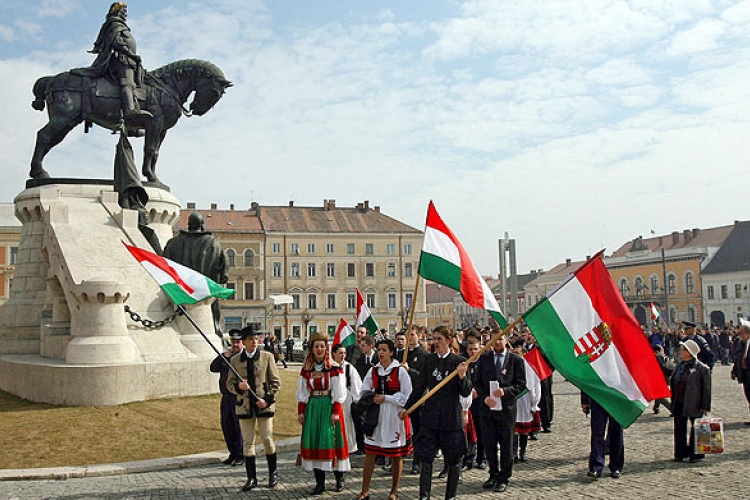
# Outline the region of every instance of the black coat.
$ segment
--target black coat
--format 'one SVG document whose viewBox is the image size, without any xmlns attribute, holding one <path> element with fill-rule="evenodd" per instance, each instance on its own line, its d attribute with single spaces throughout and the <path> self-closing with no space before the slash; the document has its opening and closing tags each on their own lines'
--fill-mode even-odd
<svg viewBox="0 0 750 500">
<path fill-rule="evenodd" d="M 462 381 L 456 376 L 423 404 L 420 425 L 428 429 L 461 430 L 463 426 L 462 408 L 460 402 L 459 396 L 470 396 L 472 388 L 468 375 Z M 446 357 L 441 359 L 437 354 L 431 354 L 426 359 L 423 369 L 414 380 L 412 393 L 406 405 L 407 409 L 417 402 L 424 394 L 433 388 L 457 368 L 457 366 L 467 359 L 450 352 Z"/>
<path fill-rule="evenodd" d="M 494 360 L 495 352 L 491 349 L 479 357 L 474 375 L 473 383 L 477 393 L 477 398 L 480 402 L 480 417 L 485 418 L 491 418 L 495 420 L 510 421 L 515 422 L 516 416 L 516 399 L 526 388 L 525 368 L 523 359 L 514 353 L 506 351 L 504 366 L 498 376 Z M 483 401 L 490 395 L 490 381 L 499 381 L 499 386 L 504 392 L 502 399 L 502 410 L 496 411 L 491 410 Z"/>
<path fill-rule="evenodd" d="M 359 354 L 354 363 L 352 363 L 359 374 L 361 379 L 363 380 L 371 368 L 379 363 L 379 359 L 377 354 L 374 350 L 371 354 L 371 362 L 369 363 L 367 362 L 363 353 Z"/>
</svg>

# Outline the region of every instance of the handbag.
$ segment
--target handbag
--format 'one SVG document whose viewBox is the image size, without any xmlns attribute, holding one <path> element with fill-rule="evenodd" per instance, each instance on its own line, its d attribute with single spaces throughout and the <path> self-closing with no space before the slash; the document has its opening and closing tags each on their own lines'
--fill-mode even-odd
<svg viewBox="0 0 750 500">
<path fill-rule="evenodd" d="M 694 452 L 697 454 L 720 454 L 724 453 L 724 436 L 723 419 L 709 416 L 698 418 L 694 420 L 694 427 L 695 439 Z"/>
</svg>

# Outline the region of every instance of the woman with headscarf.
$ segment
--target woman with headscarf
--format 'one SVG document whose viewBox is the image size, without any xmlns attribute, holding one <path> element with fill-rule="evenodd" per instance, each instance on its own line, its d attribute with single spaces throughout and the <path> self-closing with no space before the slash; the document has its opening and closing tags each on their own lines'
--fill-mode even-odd
<svg viewBox="0 0 750 500">
<path fill-rule="evenodd" d="M 328 334 L 316 333 L 310 337 L 310 349 L 301 370 L 296 395 L 298 403 L 298 422 L 303 425 L 301 440 L 301 463 L 303 470 L 315 472 L 316 485 L 311 494 L 320 496 L 325 490 L 325 473 L 332 470 L 336 479 L 335 491 L 342 491 L 344 486 L 344 473 L 350 470 L 349 450 L 346 437 L 344 413 L 342 405 L 346 399 L 347 393 L 344 375 L 339 365 L 331 360 L 328 348 Z"/>
<path fill-rule="evenodd" d="M 693 340 L 681 341 L 678 356 L 680 360 L 670 379 L 670 387 L 672 394 L 672 407 L 674 422 L 674 461 L 682 462 L 687 457 L 691 463 L 704 459 L 704 455 L 695 453 L 695 441 L 694 420 L 710 412 L 711 406 L 711 385 L 710 368 L 697 359 L 701 347 Z M 689 420 L 691 429 L 686 428 Z M 689 440 L 686 438 L 689 431 Z"/>
<path fill-rule="evenodd" d="M 378 364 L 370 369 L 362 384 L 362 392 L 371 391 L 373 404 L 379 406 L 377 423 L 369 435 L 365 432 L 365 457 L 363 471 L 362 489 L 356 500 L 370 500 L 370 486 L 377 455 L 388 457 L 392 460 L 391 464 L 392 484 L 388 499 L 395 500 L 398 494 L 398 489 L 403 467 L 403 458 L 412 452 L 412 436 L 410 419 L 399 419 L 399 413 L 404 407 L 412 391 L 411 379 L 406 369 L 393 357 L 395 349 L 394 343 L 387 338 L 377 342 Z"/>
</svg>

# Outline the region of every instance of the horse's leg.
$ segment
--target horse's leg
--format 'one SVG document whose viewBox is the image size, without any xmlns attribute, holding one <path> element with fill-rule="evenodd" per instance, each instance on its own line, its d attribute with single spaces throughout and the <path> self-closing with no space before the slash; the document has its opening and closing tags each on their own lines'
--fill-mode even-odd
<svg viewBox="0 0 750 500">
<path fill-rule="evenodd" d="M 34 152 L 31 164 L 30 177 L 34 179 L 49 178 L 49 174 L 42 166 L 43 159 L 49 151 L 63 140 L 70 131 L 83 121 L 79 118 L 51 118 L 49 122 L 41 129 L 37 133 L 37 138 Z"/>
<path fill-rule="evenodd" d="M 155 166 L 158 158 L 160 146 L 166 134 L 166 130 L 161 130 L 162 120 L 157 119 L 151 126 L 147 127 L 144 148 L 144 156 L 142 170 L 142 174 L 150 182 L 158 183 L 160 182 L 155 172 Z"/>
</svg>

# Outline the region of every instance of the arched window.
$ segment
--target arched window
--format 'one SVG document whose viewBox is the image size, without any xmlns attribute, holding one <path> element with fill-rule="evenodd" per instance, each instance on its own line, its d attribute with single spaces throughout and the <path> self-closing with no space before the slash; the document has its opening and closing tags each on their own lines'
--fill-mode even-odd
<svg viewBox="0 0 750 500">
<path fill-rule="evenodd" d="M 677 312 L 676 308 L 670 306 L 669 311 L 669 315 L 670 323 L 672 323 L 672 324 L 677 322 Z"/>
<path fill-rule="evenodd" d="M 671 296 L 677 293 L 676 281 L 676 277 L 674 274 L 669 274 L 667 277 L 668 282 L 667 284 L 668 292 Z"/>
<path fill-rule="evenodd" d="M 229 267 L 233 267 L 236 265 L 235 262 L 236 254 L 234 250 L 230 249 L 229 249 L 225 251 Z"/>
<path fill-rule="evenodd" d="M 619 287 L 620 289 L 621 295 L 626 296 L 630 290 L 630 288 L 628 284 L 627 278 L 621 278 Z"/>
<path fill-rule="evenodd" d="M 634 284 L 635 285 L 636 295 L 638 297 L 642 297 L 644 293 L 644 284 L 643 279 L 639 276 L 640 277 L 636 277 Z"/>
<path fill-rule="evenodd" d="M 660 289 L 659 291 L 660 286 L 658 277 L 655 275 L 651 275 L 650 278 L 650 291 L 652 295 L 656 295 L 660 293 Z"/>
<path fill-rule="evenodd" d="M 689 271 L 685 275 L 685 293 L 690 294 L 695 293 L 695 277 L 693 273 Z M 694 320 L 690 320 L 691 322 Z"/>
<path fill-rule="evenodd" d="M 691 305 L 689 305 L 687 311 L 688 321 L 691 322 L 695 323 L 697 320 L 697 315 L 695 307 Z"/>
<path fill-rule="evenodd" d="M 247 267 L 253 267 L 254 265 L 254 254 L 252 250 L 248 249 L 244 252 L 244 266 Z"/>
</svg>

